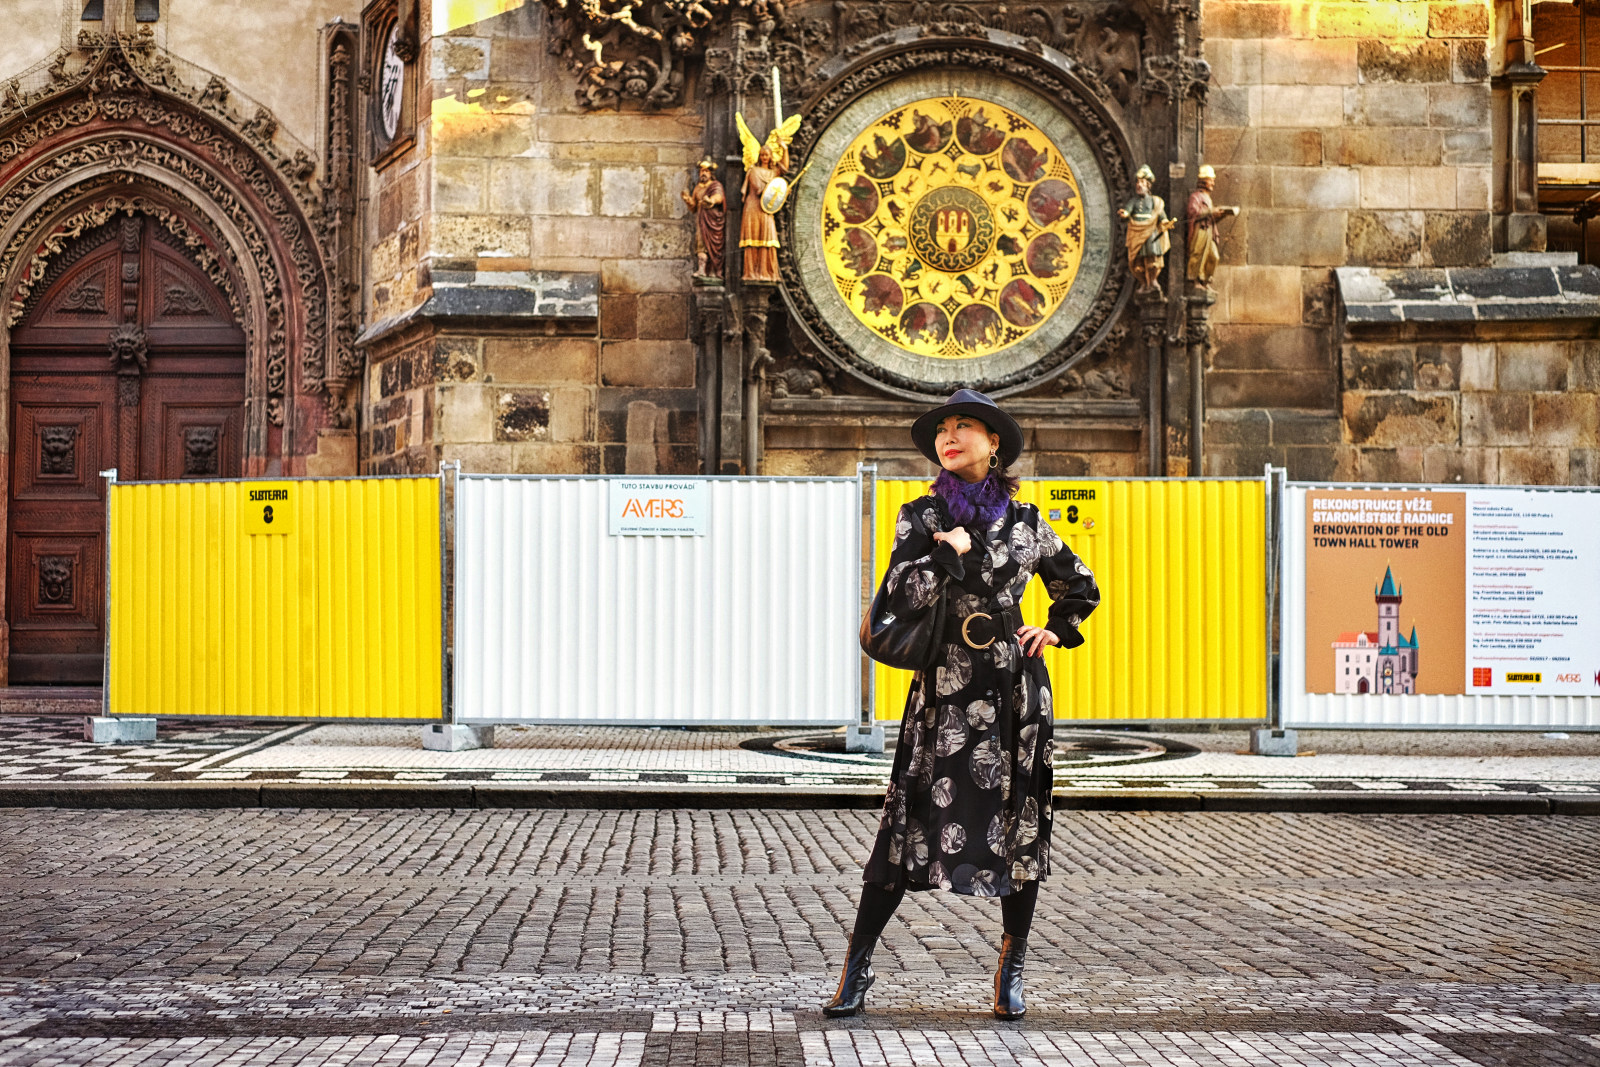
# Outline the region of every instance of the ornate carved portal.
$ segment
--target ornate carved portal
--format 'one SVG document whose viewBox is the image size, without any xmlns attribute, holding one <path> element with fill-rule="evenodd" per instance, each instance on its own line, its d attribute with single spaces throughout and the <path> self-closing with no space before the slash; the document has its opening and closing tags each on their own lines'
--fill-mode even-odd
<svg viewBox="0 0 1600 1067">
<path fill-rule="evenodd" d="M 859 426 L 864 413 L 895 419 L 963 384 L 1010 398 L 1040 425 L 1065 425 L 1087 416 L 1142 437 L 1140 469 L 1155 474 L 1186 471 L 1191 404 L 1168 393 L 1189 381 L 1184 300 L 1134 301 L 1115 208 L 1132 193 L 1132 172 L 1147 162 L 1167 203 L 1184 204 L 1194 182 L 1209 69 L 1201 58 L 1197 5 L 1183 0 L 997 2 L 701 0 L 698 4 L 547 1 L 552 51 L 570 60 L 580 108 L 647 109 L 679 106 L 697 87 L 706 117 L 706 154 L 726 163 L 725 187 L 739 183 L 733 115 L 741 111 L 754 130 L 771 126 L 772 70 L 780 72 L 784 112 L 804 114 L 788 173 L 793 187 L 779 217 L 781 300 L 749 286 L 732 251 L 718 292 L 699 282 L 704 418 L 717 429 L 704 444 L 707 471 L 755 470 L 763 437 L 750 422 Z M 1186 260 L 1183 234 L 1176 230 L 1169 265 Z M 728 233 L 740 232 L 737 198 L 729 197 Z M 1184 282 L 1167 270 L 1165 291 L 1181 295 Z M 730 380 L 757 383 L 756 392 L 729 387 Z"/>
</svg>

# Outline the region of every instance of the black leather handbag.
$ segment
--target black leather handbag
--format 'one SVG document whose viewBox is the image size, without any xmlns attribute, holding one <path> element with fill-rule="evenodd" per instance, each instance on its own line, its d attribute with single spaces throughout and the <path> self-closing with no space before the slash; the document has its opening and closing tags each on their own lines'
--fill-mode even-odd
<svg viewBox="0 0 1600 1067">
<path fill-rule="evenodd" d="M 860 646 L 871 659 L 891 667 L 916 671 L 929 669 L 937 659 L 945 626 L 947 596 L 943 591 L 931 609 L 910 619 L 900 618 L 891 610 L 886 589 L 880 585 L 860 626 Z"/>
</svg>

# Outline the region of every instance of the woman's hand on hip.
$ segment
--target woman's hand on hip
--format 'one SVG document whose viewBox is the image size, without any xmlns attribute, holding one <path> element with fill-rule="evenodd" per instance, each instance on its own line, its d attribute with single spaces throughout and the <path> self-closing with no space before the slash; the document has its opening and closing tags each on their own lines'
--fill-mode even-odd
<svg viewBox="0 0 1600 1067">
<path fill-rule="evenodd" d="M 972 543 L 970 535 L 964 527 L 958 527 L 953 530 L 936 532 L 932 536 L 935 541 L 942 541 L 951 545 L 959 555 L 965 555 L 972 549 Z"/>
<path fill-rule="evenodd" d="M 1032 656 L 1039 655 L 1042 651 L 1043 647 L 1059 645 L 1059 640 L 1055 634 L 1044 628 L 1029 626 L 1023 626 L 1016 631 L 1024 656 Z"/>
</svg>

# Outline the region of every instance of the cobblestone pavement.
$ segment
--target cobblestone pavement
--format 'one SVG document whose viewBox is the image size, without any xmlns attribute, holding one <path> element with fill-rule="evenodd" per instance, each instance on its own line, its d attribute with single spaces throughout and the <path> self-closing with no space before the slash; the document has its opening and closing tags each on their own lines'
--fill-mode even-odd
<svg viewBox="0 0 1600 1067">
<path fill-rule="evenodd" d="M 499 727 L 495 748 L 454 753 L 424 750 L 419 727 L 394 725 L 237 723 L 224 726 L 164 719 L 153 744 L 115 746 L 86 744 L 76 719 L 43 716 L 0 716 L 0 784 L 235 782 L 504 784 L 577 789 L 609 788 L 811 790 L 878 796 L 886 785 L 887 757 L 824 750 L 818 732 L 701 730 L 600 727 Z M 1266 793 L 1506 794 L 1600 798 L 1600 735 L 1547 738 L 1534 734 L 1415 735 L 1307 733 L 1305 744 L 1318 752 L 1296 759 L 1258 757 L 1237 751 L 1249 743 L 1244 732 L 1171 735 L 1076 730 L 1058 725 L 1056 792 L 1068 796 L 1087 792 Z"/>
<path fill-rule="evenodd" d="M 999 928 L 996 902 L 935 893 L 908 896 L 875 959 L 880 978 L 862 1018 L 828 1022 L 816 1010 L 837 977 L 875 815 L 850 811 L 355 811 L 351 810 L 81 811 L 0 808 L 0 1064 L 380 1065 L 655 1064 L 1272 1065 L 1550 1067 L 1600 1064 L 1600 961 L 1591 927 L 1600 899 L 1600 818 L 1063 812 L 1028 957 L 1030 1016 L 1002 1025 L 985 1011 Z"/>
</svg>

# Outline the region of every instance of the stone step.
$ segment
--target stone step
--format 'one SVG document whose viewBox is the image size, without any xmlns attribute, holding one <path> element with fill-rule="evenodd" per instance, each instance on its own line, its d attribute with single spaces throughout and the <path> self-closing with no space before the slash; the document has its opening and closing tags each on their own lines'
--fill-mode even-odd
<svg viewBox="0 0 1600 1067">
<path fill-rule="evenodd" d="M 91 716 L 100 714 L 102 703 L 102 690 L 98 687 L 0 687 L 0 715 L 36 715 Z"/>
</svg>

